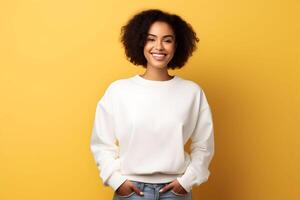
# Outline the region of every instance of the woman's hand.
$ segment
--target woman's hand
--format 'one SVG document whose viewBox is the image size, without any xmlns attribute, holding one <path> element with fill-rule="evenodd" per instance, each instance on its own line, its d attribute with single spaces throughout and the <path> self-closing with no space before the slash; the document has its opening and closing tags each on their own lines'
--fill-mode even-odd
<svg viewBox="0 0 300 200">
<path fill-rule="evenodd" d="M 141 195 L 143 195 L 143 192 L 138 189 L 130 180 L 126 180 L 125 182 L 120 185 L 122 186 L 119 186 L 115 192 L 118 195 L 122 196 L 126 196 L 132 193 L 133 190 L 136 194 Z"/>
<path fill-rule="evenodd" d="M 176 193 L 178 194 L 182 194 L 183 195 L 188 193 L 180 184 L 176 178 L 175 180 L 170 183 L 162 188 L 160 191 L 161 192 L 165 192 L 169 190 L 170 189 L 171 189 Z"/>
</svg>

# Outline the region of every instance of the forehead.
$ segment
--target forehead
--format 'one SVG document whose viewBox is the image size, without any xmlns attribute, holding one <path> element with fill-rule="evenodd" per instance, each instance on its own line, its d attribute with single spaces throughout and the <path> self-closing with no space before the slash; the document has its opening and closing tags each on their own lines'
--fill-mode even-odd
<svg viewBox="0 0 300 200">
<path fill-rule="evenodd" d="M 158 36 L 170 35 L 174 35 L 174 32 L 172 28 L 168 23 L 159 21 L 154 22 L 152 25 L 151 25 L 149 29 L 148 34 L 152 34 Z"/>
</svg>

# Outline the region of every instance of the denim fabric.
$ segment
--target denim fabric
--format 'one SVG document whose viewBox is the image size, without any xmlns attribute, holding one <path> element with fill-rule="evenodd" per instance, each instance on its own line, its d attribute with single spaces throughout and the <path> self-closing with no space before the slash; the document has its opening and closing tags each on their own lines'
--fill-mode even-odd
<svg viewBox="0 0 300 200">
<path fill-rule="evenodd" d="M 140 195 L 136 194 L 133 190 L 133 192 L 126 196 L 122 196 L 115 193 L 114 192 L 113 200 L 192 200 L 192 191 L 191 191 L 186 194 L 178 194 L 176 193 L 171 189 L 162 193 L 159 193 L 159 190 L 169 183 L 162 183 L 156 184 L 140 182 L 131 180 L 131 182 L 137 186 L 140 190 L 144 192 L 144 195 Z"/>
</svg>

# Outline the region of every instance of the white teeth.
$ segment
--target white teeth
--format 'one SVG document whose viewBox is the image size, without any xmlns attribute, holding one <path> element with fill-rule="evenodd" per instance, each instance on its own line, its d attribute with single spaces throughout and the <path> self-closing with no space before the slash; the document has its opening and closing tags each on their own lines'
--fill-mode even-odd
<svg viewBox="0 0 300 200">
<path fill-rule="evenodd" d="M 166 56 L 163 54 L 153 54 L 153 56 L 160 57 Z"/>
<path fill-rule="evenodd" d="M 159 61 L 163 61 L 164 60 L 166 55 L 162 54 L 157 54 L 153 53 L 152 55 L 155 60 Z"/>
</svg>

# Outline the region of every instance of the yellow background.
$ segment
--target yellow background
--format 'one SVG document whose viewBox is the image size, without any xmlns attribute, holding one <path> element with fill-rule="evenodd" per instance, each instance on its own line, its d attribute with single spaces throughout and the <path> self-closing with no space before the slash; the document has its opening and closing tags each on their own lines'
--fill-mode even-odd
<svg viewBox="0 0 300 200">
<path fill-rule="evenodd" d="M 300 138 L 299 134 L 300 114 L 300 79 L 299 61 L 300 32 L 299 26 L 300 10 L 299 1 L 285 0 L 254 0 L 240 1 L 236 0 L 188 1 L 147 1 L 133 0 L 129 1 L 69 0 L 13 0 L 0 2 L 0 138 L 0 200 L 56 200 L 111 199 L 113 193 L 109 187 L 104 187 L 99 177 L 89 146 L 96 104 L 110 82 L 144 72 L 143 68 L 130 64 L 125 58 L 123 49 L 119 40 L 120 28 L 134 13 L 147 8 L 158 8 L 178 14 L 192 24 L 200 39 L 197 50 L 184 68 L 169 72 L 195 81 L 202 86 L 206 93 L 214 115 L 216 153 L 211 165 L 211 174 L 209 181 L 193 189 L 194 199 L 217 200 L 300 200 L 299 188 L 300 184 Z"/>
</svg>

